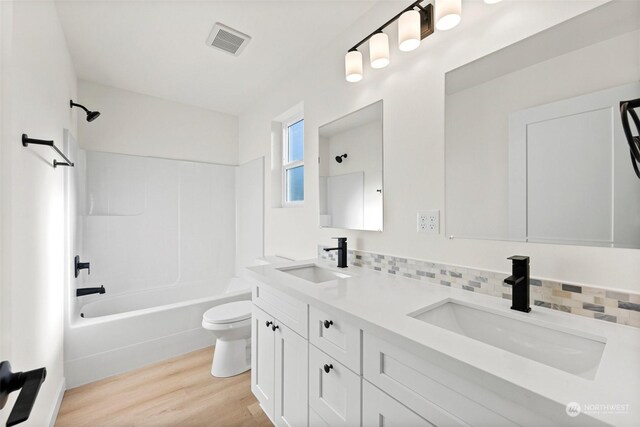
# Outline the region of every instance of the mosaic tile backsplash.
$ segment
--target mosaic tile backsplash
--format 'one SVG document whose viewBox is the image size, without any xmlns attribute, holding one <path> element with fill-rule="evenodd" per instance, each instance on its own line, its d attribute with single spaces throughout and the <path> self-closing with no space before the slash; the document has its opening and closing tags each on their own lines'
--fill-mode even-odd
<svg viewBox="0 0 640 427">
<path fill-rule="evenodd" d="M 554 281 L 536 279 L 532 277 L 530 283 L 530 298 L 533 305 L 597 319 L 640 328 L 640 293 L 617 292 L 585 285 L 568 284 Z M 382 272 L 465 290 L 507 299 L 511 299 L 511 286 L 502 283 L 508 275 L 503 273 L 453 266 L 425 261 L 379 254 L 355 250 L 348 250 L 348 264 Z M 326 246 L 318 245 L 318 258 L 335 261 L 337 253 L 323 251 Z"/>
</svg>

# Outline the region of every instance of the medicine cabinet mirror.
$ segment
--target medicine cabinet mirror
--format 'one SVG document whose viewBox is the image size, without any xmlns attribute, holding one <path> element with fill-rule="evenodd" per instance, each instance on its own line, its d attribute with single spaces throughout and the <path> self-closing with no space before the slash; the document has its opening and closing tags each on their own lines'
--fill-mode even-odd
<svg viewBox="0 0 640 427">
<path fill-rule="evenodd" d="M 446 234 L 454 237 L 611 247 L 640 248 L 640 182 L 632 167 L 629 146 L 623 130 L 620 112 L 620 102 L 640 98 L 640 8 L 637 2 L 611 2 L 447 73 L 445 81 Z"/>
<path fill-rule="evenodd" d="M 344 229 L 382 231 L 383 227 L 383 104 L 382 100 L 319 127 L 319 164 L 320 226 Z"/>
</svg>

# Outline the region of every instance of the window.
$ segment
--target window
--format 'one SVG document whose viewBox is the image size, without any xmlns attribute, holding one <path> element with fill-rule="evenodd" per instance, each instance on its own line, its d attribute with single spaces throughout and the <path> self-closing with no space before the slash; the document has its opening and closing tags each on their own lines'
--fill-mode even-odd
<svg viewBox="0 0 640 427">
<path fill-rule="evenodd" d="M 301 205 L 304 200 L 304 120 L 300 115 L 288 121 L 283 123 L 283 165 L 282 169 L 283 185 L 283 206 L 292 206 Z"/>
</svg>

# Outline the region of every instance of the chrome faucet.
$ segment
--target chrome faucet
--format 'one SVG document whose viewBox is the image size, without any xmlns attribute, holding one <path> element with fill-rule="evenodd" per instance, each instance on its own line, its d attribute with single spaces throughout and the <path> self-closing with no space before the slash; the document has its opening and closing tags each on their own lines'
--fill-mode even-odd
<svg viewBox="0 0 640 427">
<path fill-rule="evenodd" d="M 330 251 L 337 250 L 338 263 L 337 266 L 339 268 L 347 268 L 347 238 L 345 237 L 335 237 L 338 241 L 338 247 L 332 248 L 324 248 L 324 251 L 328 252 Z"/>
<path fill-rule="evenodd" d="M 504 283 L 512 286 L 512 304 L 511 309 L 528 313 L 531 311 L 530 304 L 530 271 L 529 264 L 530 258 L 526 256 L 521 256 L 518 255 L 507 258 L 512 261 L 512 275 L 504 280 Z"/>
</svg>

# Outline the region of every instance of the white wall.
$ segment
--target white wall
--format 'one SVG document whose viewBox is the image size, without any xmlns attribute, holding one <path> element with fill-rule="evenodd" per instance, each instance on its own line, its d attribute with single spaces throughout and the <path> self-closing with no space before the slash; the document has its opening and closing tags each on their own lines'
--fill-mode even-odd
<svg viewBox="0 0 640 427">
<path fill-rule="evenodd" d="M 53 150 L 46 147 L 22 147 L 20 137 L 23 132 L 34 138 L 51 139 L 62 148 L 64 127 L 75 131 L 75 113 L 69 109 L 68 100 L 76 95 L 76 78 L 55 7 L 54 2 L 1 2 L 2 86 L 1 209 L 2 256 L 1 260 L 2 316 L 0 360 L 11 360 L 14 371 L 29 370 L 45 366 L 47 370 L 47 376 L 26 426 L 44 426 L 50 423 L 64 386 L 63 357 L 64 267 L 69 261 L 64 254 L 64 202 L 63 186 L 64 168 L 52 168 Z M 17 393 L 13 393 L 10 401 L 0 415 L 0 424 L 4 424 Z"/>
<path fill-rule="evenodd" d="M 305 106 L 305 207 L 293 209 L 274 209 L 265 204 L 265 252 L 298 258 L 315 258 L 317 243 L 330 244 L 335 231 L 318 228 L 318 126 L 381 99 L 385 102 L 384 132 L 385 220 L 383 233 L 346 231 L 339 233 L 349 238 L 349 245 L 360 249 L 506 272 L 511 268 L 506 257 L 518 253 L 532 256 L 532 275 L 605 287 L 640 291 L 640 251 L 633 250 L 457 239 L 450 241 L 442 234 L 434 236 L 416 233 L 416 210 L 444 209 L 444 74 L 448 71 L 565 20 L 593 7 L 603 1 L 555 1 L 551 2 L 504 2 L 490 6 L 480 2 L 464 2 L 463 20 L 461 26 L 449 32 L 437 32 L 411 53 L 399 53 L 394 31 L 389 31 L 392 49 L 390 66 L 381 70 L 373 70 L 366 66 L 364 80 L 356 84 L 345 83 L 343 58 L 350 45 L 398 12 L 396 2 L 384 2 L 378 5 L 326 48 L 314 47 L 314 55 L 303 64 L 292 64 L 291 69 L 301 70 L 240 118 L 240 162 L 269 155 L 271 118 L 302 100 Z M 268 179 L 266 192 L 269 198 L 271 189 Z"/>
<path fill-rule="evenodd" d="M 81 148 L 98 151 L 225 164 L 238 165 L 238 122 L 237 117 L 205 109 L 182 104 L 81 80 L 78 84 L 78 102 L 91 110 L 101 111 L 101 116 L 90 124 L 83 120 L 79 126 L 79 141 Z"/>
</svg>

